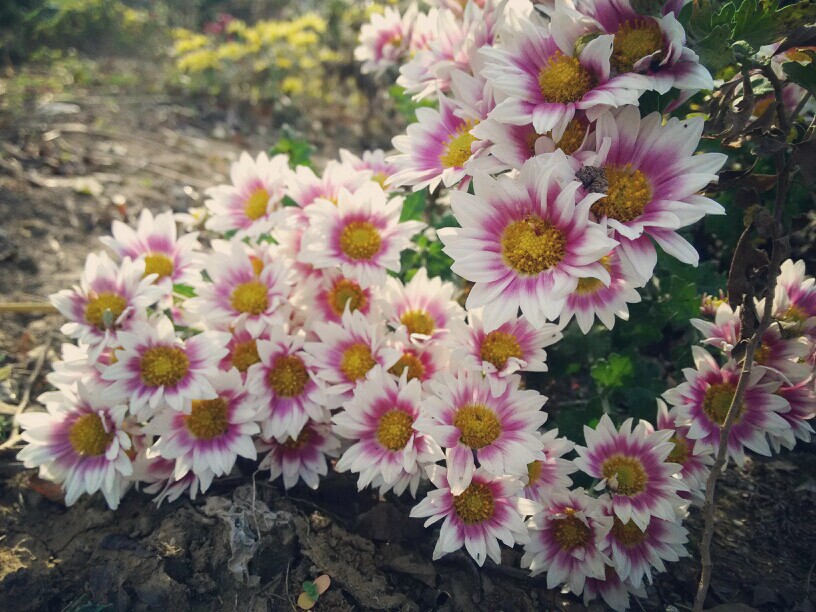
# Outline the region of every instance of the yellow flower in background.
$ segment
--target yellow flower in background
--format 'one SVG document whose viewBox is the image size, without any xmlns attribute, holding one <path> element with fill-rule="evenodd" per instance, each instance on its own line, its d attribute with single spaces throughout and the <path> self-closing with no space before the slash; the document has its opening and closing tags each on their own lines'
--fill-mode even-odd
<svg viewBox="0 0 816 612">
<path fill-rule="evenodd" d="M 304 88 L 304 83 L 300 78 L 292 76 L 287 76 L 282 80 L 281 85 L 281 89 L 286 93 L 292 95 L 297 95 L 303 92 Z"/>
<path fill-rule="evenodd" d="M 207 49 L 203 50 L 195 51 L 187 54 L 179 58 L 177 62 L 177 67 L 184 72 L 195 73 L 202 72 L 209 69 L 218 69 L 221 65 L 215 51 Z"/>
</svg>

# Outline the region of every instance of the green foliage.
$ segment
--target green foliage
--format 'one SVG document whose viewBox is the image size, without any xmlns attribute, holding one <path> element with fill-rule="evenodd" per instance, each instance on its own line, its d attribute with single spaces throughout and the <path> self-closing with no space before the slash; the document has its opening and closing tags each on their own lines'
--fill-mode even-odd
<svg viewBox="0 0 816 612">
<path fill-rule="evenodd" d="M 610 390 L 622 387 L 630 381 L 634 371 L 634 366 L 630 358 L 613 352 L 609 357 L 600 359 L 593 364 L 591 368 L 591 375 L 595 382 L 601 389 Z"/>
<path fill-rule="evenodd" d="M 314 149 L 310 143 L 302 136 L 295 134 L 293 130 L 287 126 L 283 127 L 283 135 L 278 141 L 269 151 L 270 155 L 285 154 L 289 156 L 289 164 L 293 168 L 299 165 L 313 167 L 311 159 Z"/>
<path fill-rule="evenodd" d="M 805 51 L 811 58 L 811 62 L 805 65 L 795 62 L 787 62 L 782 65 L 783 70 L 788 79 L 793 82 L 804 88 L 814 96 L 816 96 L 816 54 L 812 51 Z"/>
<path fill-rule="evenodd" d="M 423 220 L 427 203 L 428 193 L 427 188 L 419 191 L 410 193 L 404 197 L 403 207 L 400 218 L 400 222 L 411 220 Z"/>
<path fill-rule="evenodd" d="M 390 97 L 394 102 L 398 112 L 406 121 L 411 122 L 416 121 L 416 110 L 423 107 L 435 107 L 436 103 L 430 99 L 423 100 L 418 102 L 413 100 L 410 95 L 406 94 L 404 89 L 400 86 L 395 84 L 389 88 L 388 92 Z"/>
</svg>

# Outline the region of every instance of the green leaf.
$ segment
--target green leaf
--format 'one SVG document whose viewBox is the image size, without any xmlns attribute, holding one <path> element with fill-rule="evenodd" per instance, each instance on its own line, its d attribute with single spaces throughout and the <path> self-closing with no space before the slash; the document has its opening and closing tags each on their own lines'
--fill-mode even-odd
<svg viewBox="0 0 816 612">
<path fill-rule="evenodd" d="M 615 353 L 611 353 L 607 359 L 598 360 L 591 368 L 591 376 L 601 389 L 613 389 L 624 386 L 631 377 L 634 372 L 634 365 L 629 357 Z"/>
<path fill-rule="evenodd" d="M 195 290 L 190 286 L 182 284 L 173 284 L 173 293 L 180 295 L 187 298 L 191 298 L 196 296 Z"/>
<path fill-rule="evenodd" d="M 291 128 L 284 126 L 283 132 L 284 134 L 270 150 L 270 155 L 285 154 L 289 156 L 289 163 L 292 168 L 301 165 L 312 167 L 311 156 L 314 150 L 312 146 L 306 139 L 295 134 Z"/>
<path fill-rule="evenodd" d="M 794 62 L 787 62 L 782 65 L 783 70 L 789 80 L 804 88 L 814 96 L 816 96 L 816 63 L 813 61 L 805 65 Z"/>
<path fill-rule="evenodd" d="M 755 53 L 762 46 L 774 42 L 777 35 L 777 16 L 778 0 L 744 0 L 734 15 L 734 27 L 731 38 L 736 41 L 743 41 L 749 45 Z"/>
<path fill-rule="evenodd" d="M 410 96 L 406 94 L 404 89 L 398 85 L 393 85 L 388 91 L 390 97 L 395 103 L 397 110 L 407 121 L 412 122 L 416 121 L 416 109 L 423 107 L 436 107 L 436 102 L 432 99 L 428 99 L 420 101 L 414 101 Z"/>
<path fill-rule="evenodd" d="M 310 581 L 304 581 L 303 586 L 304 592 L 315 602 L 319 599 L 319 595 L 317 587 L 314 582 Z"/>
<path fill-rule="evenodd" d="M 400 218 L 400 222 L 411 220 L 424 220 L 424 213 L 427 201 L 428 191 L 425 189 L 419 191 L 410 193 L 404 198 L 402 210 Z"/>
</svg>

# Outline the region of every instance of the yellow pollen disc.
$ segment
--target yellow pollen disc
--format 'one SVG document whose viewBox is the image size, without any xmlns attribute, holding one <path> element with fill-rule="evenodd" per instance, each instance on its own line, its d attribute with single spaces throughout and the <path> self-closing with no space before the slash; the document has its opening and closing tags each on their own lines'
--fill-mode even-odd
<svg viewBox="0 0 816 612">
<path fill-rule="evenodd" d="M 385 173 L 379 172 L 381 173 L 376 173 L 372 175 L 371 180 L 377 183 L 382 187 L 385 187 L 385 182 L 388 177 Z"/>
<path fill-rule="evenodd" d="M 566 104 L 581 100 L 595 85 L 595 79 L 580 63 L 578 59 L 556 52 L 540 70 L 538 80 L 541 93 L 547 102 Z"/>
<path fill-rule="evenodd" d="M 586 277 L 578 279 L 578 284 L 575 291 L 577 294 L 582 295 L 593 294 L 607 286 L 600 280 L 592 277 Z M 605 267 L 607 271 L 610 271 L 609 256 L 605 256 L 601 258 L 600 263 Z"/>
<path fill-rule="evenodd" d="M 312 432 L 308 426 L 305 426 L 301 431 L 296 438 L 289 437 L 282 445 L 286 448 L 292 450 L 298 450 L 304 447 L 312 436 Z"/>
<path fill-rule="evenodd" d="M 675 435 L 670 438 L 670 442 L 674 443 L 674 447 L 667 457 L 666 462 L 682 465 L 687 461 L 691 454 L 691 450 L 689 446 L 689 442 L 684 438 Z"/>
<path fill-rule="evenodd" d="M 563 550 L 568 551 L 578 548 L 583 548 L 588 544 L 592 537 L 592 531 L 585 523 L 575 516 L 575 510 L 571 508 L 567 508 L 564 512 L 566 514 L 565 518 L 555 519 L 556 523 L 554 537 Z"/>
<path fill-rule="evenodd" d="M 114 433 L 105 431 L 104 425 L 101 418 L 96 413 L 90 413 L 82 416 L 69 428 L 69 441 L 72 447 L 78 454 L 86 456 L 99 456 L 104 454 L 114 437 Z"/>
<path fill-rule="evenodd" d="M 623 73 L 632 71 L 635 63 L 645 57 L 663 49 L 663 37 L 657 22 L 651 19 L 638 19 L 633 21 L 628 21 L 620 26 L 614 36 L 613 51 L 611 58 L 611 64 L 619 73 Z"/>
<path fill-rule="evenodd" d="M 393 451 L 401 450 L 405 447 L 413 433 L 413 418 L 408 413 L 395 409 L 387 412 L 381 417 L 377 430 L 377 438 L 380 444 L 387 449 Z"/>
<path fill-rule="evenodd" d="M 258 257 L 252 256 L 251 255 L 250 260 L 255 275 L 260 276 L 262 272 L 264 267 L 264 263 L 262 259 Z"/>
<path fill-rule="evenodd" d="M 346 225 L 340 234 L 340 245 L 342 252 L 350 258 L 357 260 L 362 259 L 369 260 L 380 251 L 382 240 L 379 232 L 374 225 L 366 221 L 353 221 Z"/>
<path fill-rule="evenodd" d="M 228 412 L 228 403 L 223 397 L 210 400 L 193 400 L 191 414 L 185 416 L 185 425 L 191 434 L 198 439 L 205 440 L 210 440 L 223 434 L 229 429 Z"/>
<path fill-rule="evenodd" d="M 519 359 L 523 358 L 523 353 L 517 338 L 512 334 L 506 333 L 498 330 L 494 330 L 486 335 L 482 342 L 480 353 L 481 359 L 490 363 L 495 366 L 498 370 L 502 370 L 506 365 L 508 358 L 513 357 Z"/>
<path fill-rule="evenodd" d="M 94 326 L 103 331 L 108 328 L 106 325 L 105 314 L 108 310 L 110 312 L 109 319 L 111 328 L 118 318 L 123 313 L 127 306 L 127 302 L 125 298 L 115 293 L 104 292 L 99 294 L 88 302 L 84 311 L 84 316 L 87 323 Z"/>
<path fill-rule="evenodd" d="M 302 359 L 295 355 L 287 355 L 276 358 L 274 364 L 268 375 L 268 380 L 271 387 L 277 396 L 282 397 L 294 397 L 300 395 L 307 385 L 309 378 L 307 369 Z"/>
<path fill-rule="evenodd" d="M 329 290 L 327 294 L 327 300 L 330 307 L 337 316 L 342 316 L 347 305 L 351 312 L 364 308 L 367 304 L 368 300 L 364 291 L 357 282 L 346 279 L 339 279 Z"/>
<path fill-rule="evenodd" d="M 249 281 L 238 285 L 233 289 L 230 301 L 232 308 L 239 312 L 257 315 L 264 313 L 268 309 L 269 305 L 268 287 L 259 281 Z"/>
<path fill-rule="evenodd" d="M 236 343 L 232 349 L 231 362 L 233 366 L 241 372 L 245 372 L 253 365 L 261 361 L 258 351 L 256 339 Z"/>
<path fill-rule="evenodd" d="M 757 364 L 762 365 L 766 364 L 771 357 L 772 356 L 770 347 L 764 343 L 754 352 L 754 360 Z"/>
<path fill-rule="evenodd" d="M 802 308 L 796 305 L 791 305 L 787 310 L 781 317 L 783 321 L 790 322 L 801 323 L 805 321 L 809 318 L 807 312 Z"/>
<path fill-rule="evenodd" d="M 407 380 L 412 380 L 417 379 L 422 381 L 425 374 L 425 368 L 420 358 L 414 353 L 410 351 L 406 351 L 393 366 L 389 369 L 389 373 L 399 377 L 407 367 Z"/>
<path fill-rule="evenodd" d="M 648 178 L 639 170 L 634 169 L 628 164 L 624 166 L 608 166 L 604 168 L 604 173 L 608 183 L 608 188 L 605 197 L 592 205 L 591 210 L 598 217 L 608 217 L 623 223 L 629 222 L 643 214 L 652 197 L 652 190 Z"/>
<path fill-rule="evenodd" d="M 532 462 L 527 465 L 528 479 L 527 486 L 532 486 L 538 481 L 541 476 L 542 471 L 543 467 L 543 463 L 537 460 Z"/>
<path fill-rule="evenodd" d="M 646 534 L 631 520 L 624 524 L 615 516 L 611 533 L 615 539 L 627 548 L 639 545 L 646 539 Z"/>
<path fill-rule="evenodd" d="M 604 461 L 601 467 L 601 471 L 604 478 L 610 479 L 614 477 L 617 482 L 617 488 L 613 490 L 618 494 L 629 496 L 636 495 L 644 490 L 648 481 L 648 476 L 641 462 L 633 457 L 621 455 L 616 455 Z"/>
<path fill-rule="evenodd" d="M 180 347 L 166 346 L 158 346 L 147 349 L 141 358 L 140 365 L 141 378 L 144 384 L 151 387 L 166 386 L 173 386 L 183 379 L 189 368 L 189 361 L 184 351 Z"/>
<path fill-rule="evenodd" d="M 512 222 L 504 229 L 501 239 L 502 256 L 505 263 L 510 267 L 522 275 L 534 276 L 557 265 L 565 256 L 566 237 L 563 232 L 549 223 L 536 216 L 530 216 L 522 220 Z"/>
<path fill-rule="evenodd" d="M 703 402 L 703 410 L 710 420 L 717 423 L 719 425 L 723 425 L 725 421 L 736 391 L 736 387 L 730 383 L 718 383 L 709 386 L 706 390 Z M 734 419 L 734 423 L 738 423 L 744 410 L 744 403 L 737 407 L 737 413 Z"/>
<path fill-rule="evenodd" d="M 443 168 L 459 167 L 463 167 L 472 154 L 471 147 L 476 138 L 469 131 L 474 128 L 475 123 L 471 121 L 467 121 L 464 125 L 459 128 L 456 133 L 451 136 L 440 158 Z"/>
<path fill-rule="evenodd" d="M 267 212 L 270 195 L 263 187 L 254 191 L 247 199 L 244 206 L 244 210 L 245 214 L 250 220 L 254 221 L 264 216 Z"/>
<path fill-rule="evenodd" d="M 488 520 L 493 517 L 495 510 L 495 505 L 493 493 L 488 485 L 474 482 L 469 485 L 462 494 L 454 497 L 453 503 L 455 511 L 464 524 L 468 525 L 474 525 Z"/>
<path fill-rule="evenodd" d="M 364 378 L 369 371 L 375 366 L 376 362 L 372 356 L 370 347 L 362 343 L 350 345 L 344 352 L 340 364 L 340 369 L 346 377 L 348 381 L 352 382 Z"/>
<path fill-rule="evenodd" d="M 159 279 L 162 278 L 171 276 L 174 270 L 174 265 L 172 260 L 164 254 L 152 253 L 145 257 L 145 271 L 144 276 L 151 274 L 157 274 Z"/>
<path fill-rule="evenodd" d="M 576 119 L 572 119 L 568 124 L 561 138 L 556 146 L 569 155 L 573 153 L 579 149 L 583 143 L 586 133 L 586 126 Z"/>
<path fill-rule="evenodd" d="M 453 422 L 454 426 L 461 431 L 460 441 L 471 448 L 480 449 L 494 442 L 499 436 L 501 432 L 501 424 L 493 411 L 483 404 L 474 403 L 465 405 L 458 409 Z"/>
<path fill-rule="evenodd" d="M 427 311 L 423 310 L 411 310 L 406 312 L 401 316 L 400 321 L 407 329 L 410 334 L 419 334 L 429 336 L 435 331 L 435 321 Z"/>
</svg>

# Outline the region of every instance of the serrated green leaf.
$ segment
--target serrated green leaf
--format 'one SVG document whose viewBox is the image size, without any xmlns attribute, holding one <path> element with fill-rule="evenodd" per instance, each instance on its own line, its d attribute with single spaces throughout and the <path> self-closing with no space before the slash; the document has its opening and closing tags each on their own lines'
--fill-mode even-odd
<svg viewBox="0 0 816 612">
<path fill-rule="evenodd" d="M 611 353 L 607 359 L 601 359 L 593 365 L 590 372 L 592 377 L 598 386 L 604 389 L 613 389 L 621 387 L 629 380 L 634 372 L 634 365 L 629 357 L 615 353 Z"/>
<path fill-rule="evenodd" d="M 816 97 L 816 63 L 812 61 L 807 64 L 802 64 L 795 62 L 787 62 L 782 65 L 783 70 L 789 80 L 804 88 L 814 96 Z"/>
<path fill-rule="evenodd" d="M 423 220 L 427 199 L 427 190 L 424 189 L 419 191 L 410 193 L 404 198 L 402 210 L 400 218 L 400 222 L 411 220 Z"/>
</svg>

